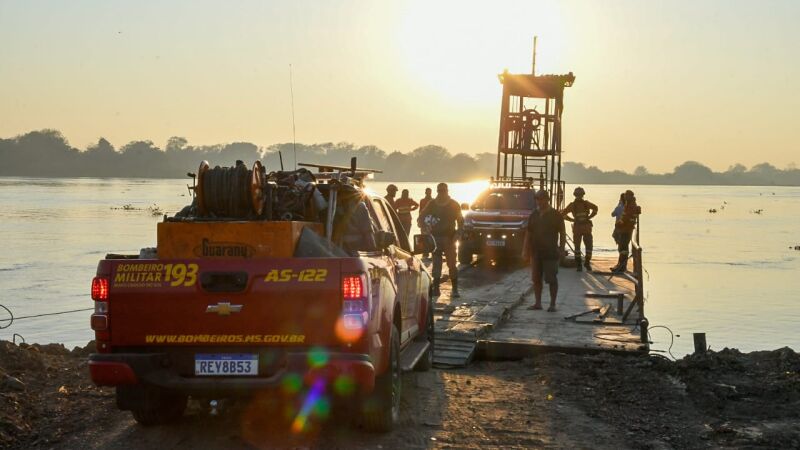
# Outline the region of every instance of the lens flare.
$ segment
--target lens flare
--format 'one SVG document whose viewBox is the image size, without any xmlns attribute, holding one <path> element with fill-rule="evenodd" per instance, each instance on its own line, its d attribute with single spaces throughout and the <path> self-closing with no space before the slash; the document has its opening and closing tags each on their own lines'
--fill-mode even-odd
<svg viewBox="0 0 800 450">
<path fill-rule="evenodd" d="M 330 409 L 329 401 L 322 396 L 325 388 L 325 380 L 322 378 L 317 378 L 314 382 L 309 390 L 298 415 L 294 419 L 291 425 L 291 431 L 296 434 L 301 433 L 307 429 L 308 423 L 312 412 L 319 414 L 318 409 L 325 412 L 326 417 Z M 324 402 L 328 406 L 318 406 Z"/>
<path fill-rule="evenodd" d="M 353 343 L 357 341 L 365 333 L 363 328 L 348 328 L 345 324 L 343 317 L 339 317 L 335 325 L 335 333 L 338 339 L 342 342 L 349 343 Z"/>
<path fill-rule="evenodd" d="M 318 368 L 322 367 L 326 365 L 329 359 L 329 355 L 327 351 L 323 348 L 319 347 L 313 347 L 308 353 L 308 363 L 311 368 Z"/>
<path fill-rule="evenodd" d="M 339 375 L 334 382 L 334 390 L 338 395 L 343 396 L 349 396 L 354 392 L 355 388 L 355 382 L 353 378 L 347 375 Z"/>
<path fill-rule="evenodd" d="M 302 379 L 300 375 L 296 373 L 290 373 L 283 377 L 281 381 L 281 387 L 284 392 L 288 394 L 295 394 L 301 390 L 302 384 Z"/>
</svg>

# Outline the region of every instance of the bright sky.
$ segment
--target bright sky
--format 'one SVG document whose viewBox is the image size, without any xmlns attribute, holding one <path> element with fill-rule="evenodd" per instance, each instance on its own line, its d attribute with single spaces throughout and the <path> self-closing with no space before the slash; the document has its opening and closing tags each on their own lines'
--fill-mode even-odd
<svg viewBox="0 0 800 450">
<path fill-rule="evenodd" d="M 496 150 L 500 89 L 496 76 L 506 67 L 513 72 L 530 72 L 532 35 L 539 35 L 537 73 L 575 72 L 578 80 L 567 92 L 564 119 L 564 159 L 614 169 L 632 170 L 640 164 L 655 172 L 668 171 L 685 160 L 698 160 L 720 171 L 737 162 L 749 165 L 766 161 L 781 167 L 800 161 L 797 142 L 800 66 L 800 1 L 614 1 L 520 2 L 350 1 L 54 1 L 0 1 L 0 137 L 9 137 L 39 128 L 61 129 L 72 145 L 82 148 L 103 136 L 119 147 L 134 139 L 149 139 L 163 146 L 169 136 L 185 136 L 192 144 L 211 144 L 245 140 L 263 145 L 292 140 L 289 64 L 293 69 L 297 140 L 304 143 L 345 141 L 405 152 L 426 144 L 440 144 L 454 152 L 473 153 Z"/>
</svg>

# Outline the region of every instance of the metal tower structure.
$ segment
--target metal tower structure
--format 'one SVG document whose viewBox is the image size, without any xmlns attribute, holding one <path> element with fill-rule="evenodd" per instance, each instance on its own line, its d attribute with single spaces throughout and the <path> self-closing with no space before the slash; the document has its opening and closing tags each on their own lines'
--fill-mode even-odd
<svg viewBox="0 0 800 450">
<path fill-rule="evenodd" d="M 562 75 L 535 75 L 535 40 L 532 74 L 511 74 L 506 71 L 499 75 L 499 80 L 503 86 L 498 145 L 496 176 L 493 181 L 497 183 L 514 184 L 532 184 L 540 189 L 545 189 L 550 193 L 552 206 L 563 207 L 564 197 L 564 183 L 561 179 L 561 120 L 563 109 L 564 89 L 574 83 L 575 77 L 572 72 Z"/>
</svg>

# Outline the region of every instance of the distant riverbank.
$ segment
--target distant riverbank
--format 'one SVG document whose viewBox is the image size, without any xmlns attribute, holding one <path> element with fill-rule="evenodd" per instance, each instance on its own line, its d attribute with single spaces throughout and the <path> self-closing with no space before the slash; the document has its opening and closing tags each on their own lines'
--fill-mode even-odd
<svg viewBox="0 0 800 450">
<path fill-rule="evenodd" d="M 263 148 L 247 141 L 213 145 L 190 145 L 185 138 L 171 137 L 163 148 L 148 140 L 134 141 L 117 148 L 104 138 L 84 149 L 73 148 L 59 131 L 41 130 L 7 139 L 0 139 L 0 176 L 47 177 L 159 178 L 164 179 L 180 178 L 190 171 L 195 171 L 201 161 L 206 160 L 212 165 L 230 166 L 240 159 L 249 165 L 259 159 L 269 171 L 294 168 L 300 162 L 349 166 L 351 157 L 357 157 L 358 166 L 382 171 L 375 179 L 411 182 L 466 182 L 487 178 L 496 172 L 497 155 L 493 151 L 469 155 L 435 145 L 425 145 L 407 152 L 387 151 L 371 145 L 360 146 L 350 143 L 330 143 L 308 144 L 276 143 Z M 749 167 L 734 163 L 725 171 L 717 172 L 697 161 L 688 161 L 676 166 L 670 173 L 651 173 L 645 166 L 639 166 L 631 174 L 621 170 L 605 170 L 576 161 L 565 160 L 561 172 L 562 178 L 570 183 L 588 184 L 661 185 L 800 186 L 800 170 L 793 166 L 781 169 L 766 162 Z"/>
<path fill-rule="evenodd" d="M 700 186 L 707 187 L 742 187 L 765 188 L 765 195 L 771 195 L 769 188 L 778 187 L 800 187 L 800 184 L 742 184 L 686 183 L 656 181 L 646 182 L 632 181 L 628 183 L 623 182 L 601 181 L 592 181 L 577 179 L 568 179 L 567 182 L 572 185 L 593 184 L 607 186 L 615 185 L 624 186 L 689 186 L 696 187 Z M 5 178 L 12 179 L 17 178 L 51 180 L 69 179 L 104 180 L 174 180 L 179 178 L 172 176 L 93 176 L 89 175 L 77 176 L 60 175 L 56 176 L 44 176 L 0 175 L 0 178 Z M 371 181 L 382 183 L 432 183 L 432 185 L 439 182 L 452 183 L 461 183 L 465 182 L 455 179 L 417 180 L 413 181 L 394 179 L 388 179 L 379 175 Z M 491 177 L 487 176 L 476 180 L 488 182 Z"/>
</svg>

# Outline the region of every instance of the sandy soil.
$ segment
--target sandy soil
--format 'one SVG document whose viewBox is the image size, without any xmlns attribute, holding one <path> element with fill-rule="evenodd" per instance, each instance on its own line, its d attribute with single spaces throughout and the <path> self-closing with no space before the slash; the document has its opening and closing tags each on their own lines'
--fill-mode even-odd
<svg viewBox="0 0 800 450">
<path fill-rule="evenodd" d="M 58 345 L 20 347 L 0 341 L 0 448 L 104 448 L 127 449 L 170 448 L 246 449 L 255 448 L 715 448 L 723 447 L 800 448 L 800 355 L 788 349 L 742 354 L 732 349 L 672 362 L 657 358 L 628 357 L 605 355 L 585 356 L 553 354 L 525 361 L 479 362 L 466 369 L 408 373 L 404 376 L 403 415 L 399 429 L 385 435 L 365 433 L 350 423 L 348 412 L 337 409 L 302 436 L 292 435 L 277 409 L 266 396 L 222 405 L 215 416 L 205 406 L 194 402 L 181 422 L 170 426 L 147 428 L 137 425 L 129 414 L 115 409 L 113 390 L 94 387 L 89 380 L 86 365 L 87 348 L 70 351 Z"/>
</svg>

